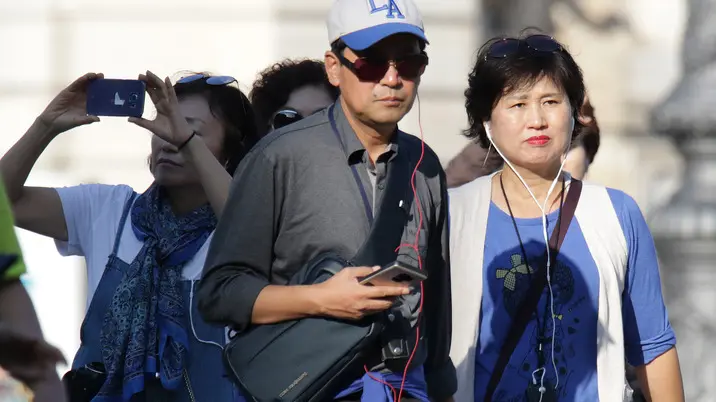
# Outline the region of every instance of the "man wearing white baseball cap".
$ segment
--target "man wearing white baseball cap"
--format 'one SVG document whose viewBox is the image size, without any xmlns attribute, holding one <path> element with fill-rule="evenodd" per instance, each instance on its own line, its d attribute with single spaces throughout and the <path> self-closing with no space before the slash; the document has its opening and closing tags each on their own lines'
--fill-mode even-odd
<svg viewBox="0 0 716 402">
<path fill-rule="evenodd" d="M 427 44 L 421 15 L 415 3 L 409 0 L 367 0 L 336 0 L 330 11 L 327 23 L 329 43 L 333 44 L 337 39 L 342 39 L 349 48 L 359 51 L 365 50 L 379 41 L 391 35 L 402 33 L 412 34 Z"/>
<path fill-rule="evenodd" d="M 398 149 L 411 156 L 420 155 L 421 147 L 427 152 L 419 170 L 429 165 L 436 170 L 434 178 L 417 177 L 418 182 L 427 180 L 429 191 L 422 195 L 419 183 L 415 197 L 424 202 L 431 199 L 438 205 L 446 201 L 443 195 L 444 175 L 437 157 L 422 141 L 408 141 L 416 138 L 399 131 L 396 125 L 411 109 L 416 98 L 420 79 L 428 63 L 425 47 L 428 43 L 420 11 L 412 0 L 335 0 L 327 18 L 328 39 L 332 49 L 325 54 L 326 69 L 330 82 L 342 91 L 335 111 L 344 113 L 347 121 L 364 148 L 363 159 L 366 163 L 370 181 L 374 188 L 377 180 L 380 189 L 386 161 L 393 163 Z M 393 398 L 405 401 L 449 401 L 454 391 L 453 365 L 446 353 L 450 351 L 451 319 L 441 315 L 450 312 L 449 264 L 447 256 L 447 241 L 437 240 L 428 245 L 424 261 L 418 262 L 413 253 L 412 266 L 420 265 L 429 273 L 421 291 L 404 297 L 404 315 L 413 329 L 406 337 L 414 339 L 417 329 L 423 341 L 416 346 L 411 354 L 410 369 L 393 372 L 385 369 L 367 374 L 338 396 L 340 401 L 376 401 Z M 426 212 L 426 222 L 421 229 L 421 237 L 430 238 L 436 235 L 433 225 L 442 223 L 440 216 L 447 213 L 439 205 L 433 214 Z M 424 308 L 418 327 L 419 307 L 422 300 Z M 380 190 L 374 189 L 373 201 L 379 200 Z M 406 236 L 404 243 L 415 243 L 417 239 Z M 422 211 L 431 211 L 426 204 Z M 420 214 L 413 211 L 416 218 Z"/>
<path fill-rule="evenodd" d="M 451 292 L 447 222 L 447 188 L 445 174 L 435 153 L 420 139 L 399 130 L 398 122 L 412 109 L 420 80 L 429 60 L 424 50 L 427 42 L 420 13 L 412 0 L 335 0 L 327 21 L 330 47 L 324 57 L 328 79 L 341 93 L 337 101 L 327 109 L 270 133 L 256 145 L 237 170 L 226 207 L 216 231 L 199 290 L 199 307 L 205 320 L 229 325 L 240 331 L 252 325 L 269 324 L 313 316 L 324 316 L 352 320 L 387 311 L 391 329 L 383 333 L 377 364 L 365 362 L 365 374 L 336 396 L 337 401 L 386 402 L 398 401 L 449 402 L 457 388 L 455 369 L 449 356 L 451 337 Z M 421 270 L 428 277 L 411 288 L 401 284 L 371 283 L 372 287 L 358 283 L 360 278 L 375 272 L 375 267 L 346 267 L 323 283 L 299 286 L 286 286 L 295 275 L 324 253 L 336 253 L 349 262 L 367 240 L 373 221 L 373 215 L 387 206 L 405 221 L 402 236 L 380 240 L 401 247 L 390 246 L 387 257 L 403 266 Z M 403 193 L 400 203 L 382 204 L 383 194 Z M 388 181 L 388 172 L 405 172 L 405 182 Z M 371 265 L 384 264 L 389 261 L 371 261 Z M 276 362 L 277 368 L 290 362 Z"/>
</svg>

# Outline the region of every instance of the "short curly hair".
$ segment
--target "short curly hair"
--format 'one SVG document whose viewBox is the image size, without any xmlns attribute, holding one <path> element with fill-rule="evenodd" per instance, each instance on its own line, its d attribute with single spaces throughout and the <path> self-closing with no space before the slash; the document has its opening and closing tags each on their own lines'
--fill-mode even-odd
<svg viewBox="0 0 716 402">
<path fill-rule="evenodd" d="M 527 46 L 520 46 L 515 53 L 499 58 L 489 56 L 491 46 L 507 38 L 497 37 L 488 41 L 480 48 L 475 65 L 468 77 L 468 87 L 464 93 L 469 126 L 463 133 L 469 138 L 476 139 L 483 148 L 488 148 L 490 143 L 482 123 L 490 120 L 492 111 L 504 94 L 512 89 L 521 88 L 533 84 L 543 77 L 547 77 L 564 90 L 570 102 L 575 123 L 572 139 L 573 143 L 579 136 L 584 127 L 578 117 L 585 95 L 585 86 L 581 69 L 562 44 L 558 51 L 550 52 L 535 51 Z M 523 34 L 520 38 L 524 39 L 529 34 Z"/>
<path fill-rule="evenodd" d="M 333 86 L 328 80 L 325 70 L 324 63 L 318 60 L 306 59 L 285 59 L 267 68 L 258 74 L 258 78 L 254 83 L 249 95 L 256 117 L 257 124 L 262 135 L 270 130 L 270 120 L 274 113 L 287 102 L 292 92 L 305 86 L 313 85 L 322 87 L 330 94 L 333 99 L 337 98 L 339 94 L 339 89 Z"/>
</svg>

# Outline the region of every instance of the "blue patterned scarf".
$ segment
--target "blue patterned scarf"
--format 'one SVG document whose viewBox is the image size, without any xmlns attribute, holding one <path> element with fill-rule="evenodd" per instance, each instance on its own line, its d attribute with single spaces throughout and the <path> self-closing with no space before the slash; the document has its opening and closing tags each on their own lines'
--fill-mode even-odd
<svg viewBox="0 0 716 402">
<path fill-rule="evenodd" d="M 133 231 L 143 245 L 116 290 L 104 319 L 101 334 L 102 355 L 107 375 L 107 379 L 93 402 L 118 402 L 129 401 L 132 396 L 144 391 L 146 376 L 153 377 L 158 373 L 163 389 L 176 390 L 181 384 L 188 346 L 188 339 L 181 284 L 183 267 L 200 249 L 216 225 L 216 218 L 208 204 L 182 217 L 175 217 L 169 204 L 159 194 L 163 191 L 154 183 L 147 191 L 138 197 L 131 210 L 131 220 Z"/>
</svg>

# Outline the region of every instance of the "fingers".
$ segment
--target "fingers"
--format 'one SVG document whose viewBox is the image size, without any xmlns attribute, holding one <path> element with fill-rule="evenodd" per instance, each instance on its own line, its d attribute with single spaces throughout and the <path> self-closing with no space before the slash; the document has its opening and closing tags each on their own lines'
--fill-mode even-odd
<svg viewBox="0 0 716 402">
<path fill-rule="evenodd" d="M 366 301 L 361 311 L 383 311 L 389 309 L 393 305 L 393 301 L 380 300 L 376 299 Z"/>
<path fill-rule="evenodd" d="M 160 79 L 157 75 L 152 72 L 148 70 L 147 70 L 145 75 L 148 86 L 152 88 L 163 88 L 164 83 L 162 79 Z"/>
<path fill-rule="evenodd" d="M 158 137 L 165 141 L 173 144 L 174 142 L 173 138 L 169 134 L 166 120 L 159 117 L 154 120 L 148 120 L 143 118 L 129 117 L 128 122 L 132 123 L 138 126 L 147 130 Z"/>
<path fill-rule="evenodd" d="M 146 91 L 155 106 L 161 101 L 163 100 L 164 96 L 164 92 L 163 88 L 157 86 L 149 82 L 151 80 L 147 76 L 143 76 L 144 79 L 142 80 L 146 82 Z"/>
<path fill-rule="evenodd" d="M 37 348 L 37 356 L 42 360 L 52 365 L 55 365 L 59 363 L 66 364 L 66 361 L 64 356 L 60 350 L 46 342 L 43 341 Z"/>
<path fill-rule="evenodd" d="M 168 99 L 168 100 L 174 104 L 178 104 L 178 102 L 175 90 L 173 86 L 169 77 L 165 77 L 165 86 Z"/>
<path fill-rule="evenodd" d="M 80 90 L 84 88 L 90 82 L 96 79 L 101 79 L 105 76 L 101 73 L 97 73 L 89 72 L 78 78 L 67 87 L 68 90 L 73 91 Z"/>
<path fill-rule="evenodd" d="M 155 106 L 163 100 L 166 96 L 166 88 L 163 81 L 155 74 L 148 70 L 147 70 L 145 74 L 140 74 L 138 79 L 146 83 L 146 90 Z"/>
<path fill-rule="evenodd" d="M 365 286 L 366 296 L 372 299 L 377 299 L 397 297 L 410 294 L 410 288 L 405 286 Z"/>
<path fill-rule="evenodd" d="M 100 121 L 100 118 L 96 116 L 92 116 L 88 115 L 89 116 L 81 116 L 74 119 L 74 126 L 79 126 L 86 125 L 98 122 Z"/>
<path fill-rule="evenodd" d="M 148 130 L 150 131 L 154 131 L 154 122 L 143 118 L 130 117 L 129 116 L 128 121 L 138 126 Z"/>
</svg>

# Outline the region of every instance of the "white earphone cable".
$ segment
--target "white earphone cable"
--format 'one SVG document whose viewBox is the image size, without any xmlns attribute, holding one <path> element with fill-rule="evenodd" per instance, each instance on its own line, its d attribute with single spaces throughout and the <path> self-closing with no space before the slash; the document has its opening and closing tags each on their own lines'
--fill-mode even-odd
<svg viewBox="0 0 716 402">
<path fill-rule="evenodd" d="M 554 308 L 554 296 L 551 281 L 550 269 L 551 267 L 551 260 L 547 222 L 547 204 L 552 193 L 562 173 L 567 157 L 563 158 L 560 168 L 548 191 L 544 201 L 541 205 L 536 197 L 523 178 L 494 142 L 491 133 L 489 121 L 483 123 L 488 138 L 492 146 L 498 152 L 505 162 L 517 176 L 528 192 L 542 213 L 543 238 L 547 249 L 547 261 L 546 265 L 547 279 L 550 296 L 550 310 L 552 325 L 551 349 L 550 353 L 552 365 L 554 369 L 556 380 L 554 388 L 557 389 L 559 382 L 559 375 L 554 354 L 556 333 L 556 322 Z M 533 372 L 533 381 L 536 372 L 541 370 L 540 383 L 540 401 L 542 400 L 546 370 L 542 366 Z M 570 133 L 573 131 L 574 121 L 572 119 L 572 129 Z M 572 142 L 567 150 L 568 154 Z"/>
</svg>

